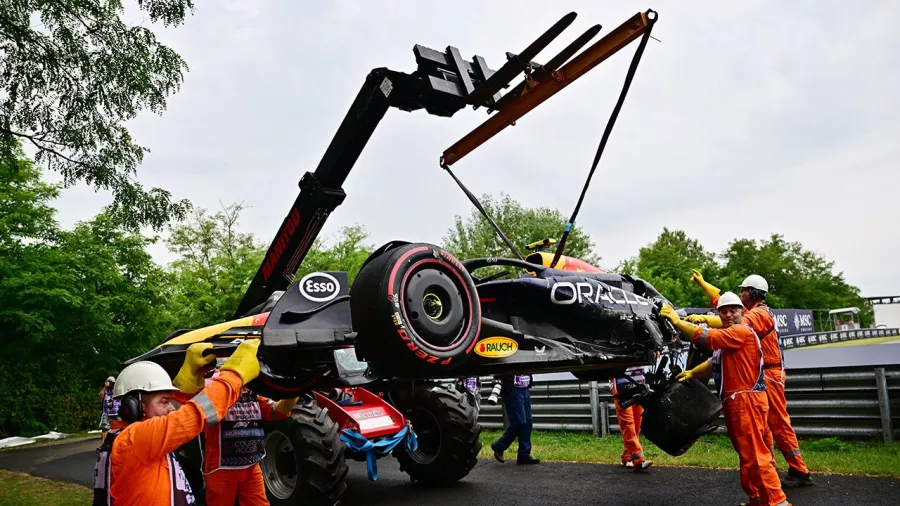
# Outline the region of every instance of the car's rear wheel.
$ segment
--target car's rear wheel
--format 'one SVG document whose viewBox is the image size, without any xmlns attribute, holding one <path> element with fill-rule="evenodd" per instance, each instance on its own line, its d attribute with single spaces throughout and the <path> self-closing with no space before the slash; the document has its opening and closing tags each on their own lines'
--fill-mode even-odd
<svg viewBox="0 0 900 506">
<path fill-rule="evenodd" d="M 481 326 L 481 308 L 472 278 L 458 260 L 439 247 L 427 244 L 404 244 L 384 252 L 367 262 L 357 276 L 352 288 L 350 304 L 354 330 L 358 333 L 357 350 L 370 362 L 375 370 L 388 375 L 442 374 L 461 364 L 473 350 Z"/>
</svg>

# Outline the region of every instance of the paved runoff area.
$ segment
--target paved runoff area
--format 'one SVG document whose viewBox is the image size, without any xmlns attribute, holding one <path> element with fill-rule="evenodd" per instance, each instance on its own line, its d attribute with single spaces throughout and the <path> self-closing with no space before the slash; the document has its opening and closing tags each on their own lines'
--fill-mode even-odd
<svg viewBox="0 0 900 506">
<path fill-rule="evenodd" d="M 368 482 L 364 463 L 350 462 L 347 491 L 341 505 L 442 505 L 465 504 L 471 506 L 524 505 L 593 505 L 646 506 L 650 505 L 701 506 L 737 505 L 744 500 L 736 470 L 717 470 L 701 468 L 651 467 L 647 472 L 639 474 L 619 466 L 602 464 L 544 463 L 532 466 L 519 466 L 509 459 L 504 465 L 492 460 L 481 460 L 471 474 L 452 487 L 428 488 L 412 484 L 406 475 L 399 472 L 397 462 L 390 457 L 378 461 L 379 478 L 377 482 Z M 99 438 L 0 452 L 0 468 L 24 472 L 38 476 L 90 486 Z M 816 486 L 787 491 L 789 500 L 798 505 L 900 504 L 900 479 L 814 474 Z"/>
</svg>

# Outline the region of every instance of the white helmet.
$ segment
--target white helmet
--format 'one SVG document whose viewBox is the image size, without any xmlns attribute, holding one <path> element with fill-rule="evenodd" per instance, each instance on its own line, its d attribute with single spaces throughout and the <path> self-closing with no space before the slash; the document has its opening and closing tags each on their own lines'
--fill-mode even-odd
<svg viewBox="0 0 900 506">
<path fill-rule="evenodd" d="M 766 280 L 761 276 L 756 274 L 752 274 L 745 278 L 743 282 L 740 284 L 740 288 L 754 288 L 764 292 L 768 292 L 768 284 Z"/>
<path fill-rule="evenodd" d="M 729 291 L 722 294 L 720 297 L 717 305 L 717 309 L 721 309 L 727 306 L 743 306 L 741 299 L 734 293 Z"/>
<path fill-rule="evenodd" d="M 117 379 L 113 392 L 113 397 L 118 398 L 123 396 L 132 391 L 154 392 L 163 391 L 175 391 L 179 390 L 173 384 L 167 372 L 159 365 L 153 362 L 147 361 L 141 361 L 131 364 L 122 370 Z"/>
</svg>

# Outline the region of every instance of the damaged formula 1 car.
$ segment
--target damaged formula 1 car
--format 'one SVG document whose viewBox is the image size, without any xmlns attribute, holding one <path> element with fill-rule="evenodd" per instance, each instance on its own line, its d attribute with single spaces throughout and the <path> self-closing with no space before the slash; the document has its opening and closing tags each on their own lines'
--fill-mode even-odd
<svg viewBox="0 0 900 506">
<path fill-rule="evenodd" d="M 376 460 L 391 453 L 414 482 L 445 485 L 463 479 L 473 468 L 482 445 L 475 406 L 452 379 L 476 376 L 570 371 L 583 380 L 603 380 L 620 375 L 628 366 L 650 364 L 660 352 L 680 347 L 675 329 L 657 312 L 666 299 L 651 286 L 636 277 L 609 273 L 563 254 L 567 228 L 555 253 L 536 251 L 524 258 L 485 212 L 485 216 L 517 257 L 460 259 L 435 245 L 395 240 L 375 250 L 365 262 L 351 286 L 346 272 L 314 272 L 295 280 L 297 270 L 330 213 L 344 200 L 341 186 L 379 122 L 390 107 L 449 117 L 466 106 L 485 107 L 493 116 L 443 153 L 440 163 L 483 214 L 483 208 L 449 168 L 454 163 L 632 41 L 640 39 L 611 127 L 656 18 L 655 11 L 638 13 L 578 54 L 601 29 L 594 25 L 543 66 L 531 59 L 576 18 L 568 13 L 519 55 L 507 53 L 508 62 L 494 72 L 479 55 L 467 62 L 452 45 L 443 53 L 416 44 L 417 71 L 407 74 L 378 67 L 370 73 L 315 172 L 307 172 L 300 181 L 300 191 L 232 320 L 196 330 L 177 330 L 153 350 L 127 361 L 153 360 L 175 375 L 190 343 L 210 342 L 217 357 L 228 357 L 243 339 L 259 339 L 260 377 L 246 385 L 256 393 L 275 399 L 302 397 L 290 419 L 266 425 L 266 456 L 261 464 L 271 504 L 335 504 L 344 492 L 348 458 L 367 462 L 370 479 L 377 479 Z M 526 79 L 505 94 L 498 93 L 521 71 Z M 198 445 L 184 448 L 185 457 L 197 464 Z M 652 397 L 649 390 L 634 397 L 635 402 Z M 500 272 L 478 277 L 481 268 Z"/>
</svg>

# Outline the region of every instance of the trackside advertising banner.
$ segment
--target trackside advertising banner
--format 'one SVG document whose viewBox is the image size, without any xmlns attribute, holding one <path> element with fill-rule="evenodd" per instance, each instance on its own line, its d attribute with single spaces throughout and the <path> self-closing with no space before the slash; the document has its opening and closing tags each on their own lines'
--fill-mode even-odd
<svg viewBox="0 0 900 506">
<path fill-rule="evenodd" d="M 782 337 L 800 334 L 814 333 L 815 330 L 812 310 L 796 309 L 774 309 L 773 307 L 772 312 L 775 318 L 778 335 Z M 709 308 L 683 308 L 688 315 L 693 314 L 705 314 L 713 311 Z"/>
<path fill-rule="evenodd" d="M 778 336 L 787 336 L 808 333 L 814 333 L 815 329 L 812 310 L 794 309 L 772 309 L 776 321 Z"/>
<path fill-rule="evenodd" d="M 881 328 L 877 329 L 860 329 L 844 331 L 835 331 L 807 334 L 803 334 L 781 337 L 781 343 L 784 350 L 830 343 L 871 338 L 888 337 L 900 335 L 900 329 L 894 328 Z"/>
</svg>

